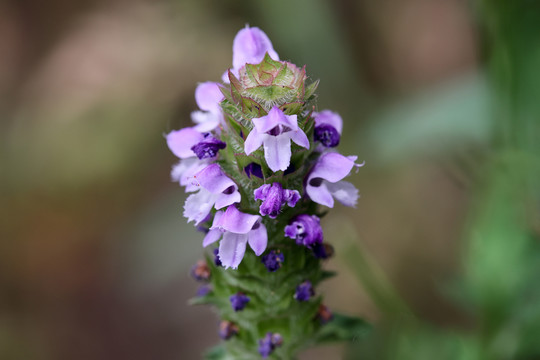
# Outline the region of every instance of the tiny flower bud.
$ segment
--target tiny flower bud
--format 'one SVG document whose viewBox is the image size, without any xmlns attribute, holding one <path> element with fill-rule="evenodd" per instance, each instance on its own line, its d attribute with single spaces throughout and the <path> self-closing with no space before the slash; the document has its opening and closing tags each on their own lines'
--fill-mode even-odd
<svg viewBox="0 0 540 360">
<path fill-rule="evenodd" d="M 216 156 L 219 150 L 224 149 L 227 144 L 215 138 L 207 132 L 203 140 L 191 147 L 191 149 L 197 156 L 200 159 L 212 158 Z"/>
<path fill-rule="evenodd" d="M 219 335 L 223 340 L 227 340 L 238 333 L 239 329 L 237 325 L 229 321 L 225 320 L 224 320 L 220 322 L 219 327 Z"/>
<path fill-rule="evenodd" d="M 273 272 L 281 268 L 282 264 L 284 261 L 284 255 L 279 249 L 277 250 L 273 250 L 271 251 L 267 254 L 263 256 L 261 260 L 269 272 Z"/>
<path fill-rule="evenodd" d="M 192 267 L 191 271 L 191 275 L 195 280 L 200 281 L 208 281 L 210 278 L 211 274 L 210 269 L 207 264 L 204 260 L 200 260 Z"/>
<path fill-rule="evenodd" d="M 296 291 L 294 297 L 296 300 L 300 302 L 307 301 L 315 294 L 312 285 L 310 281 L 304 281 L 304 282 L 297 286 Z"/>
<path fill-rule="evenodd" d="M 220 249 L 216 248 L 213 250 L 214 258 L 214 262 L 216 266 L 222 266 L 222 265 L 221 261 L 219 257 L 219 250 Z"/>
<path fill-rule="evenodd" d="M 334 255 L 334 250 L 333 246 L 327 243 L 323 243 L 321 244 L 315 244 L 312 249 L 315 257 L 321 259 L 325 259 L 329 258 Z"/>
<path fill-rule="evenodd" d="M 250 300 L 250 298 L 244 294 L 240 292 L 238 292 L 238 293 L 231 296 L 230 297 L 230 302 L 232 307 L 235 312 L 243 310 L 247 304 Z"/>
<path fill-rule="evenodd" d="M 318 309 L 316 317 L 322 324 L 325 324 L 332 320 L 333 316 L 333 315 L 328 308 L 328 307 L 322 304 L 321 304 Z"/>
<path fill-rule="evenodd" d="M 209 293 L 211 292 L 211 287 L 208 285 L 203 285 L 199 287 L 197 291 L 196 296 L 200 297 L 204 297 L 205 296 Z"/>
<path fill-rule="evenodd" d="M 310 247 L 317 243 L 322 243 L 323 239 L 323 234 L 319 218 L 314 215 L 301 214 L 295 217 L 289 225 L 285 227 L 285 236 L 296 240 L 297 245 L 303 245 L 307 247 Z"/>
<path fill-rule="evenodd" d="M 275 349 L 277 347 L 281 346 L 283 342 L 283 338 L 280 334 L 268 332 L 265 337 L 259 340 L 259 346 L 258 350 L 261 356 L 264 358 L 268 357 Z"/>
<path fill-rule="evenodd" d="M 339 145 L 340 139 L 340 135 L 336 129 L 332 126 L 327 124 L 321 124 L 323 125 L 316 126 L 314 130 L 314 137 L 315 141 L 320 141 L 323 146 L 328 147 L 335 147 Z"/>
</svg>

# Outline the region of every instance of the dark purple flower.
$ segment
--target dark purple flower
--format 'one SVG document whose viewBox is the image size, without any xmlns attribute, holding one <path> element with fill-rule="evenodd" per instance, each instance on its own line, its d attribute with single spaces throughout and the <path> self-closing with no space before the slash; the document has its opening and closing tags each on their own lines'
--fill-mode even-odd
<svg viewBox="0 0 540 360">
<path fill-rule="evenodd" d="M 297 301 L 303 302 L 304 301 L 308 301 L 313 295 L 314 297 L 314 291 L 312 285 L 310 281 L 307 280 L 297 286 L 296 291 L 294 297 Z"/>
<path fill-rule="evenodd" d="M 259 346 L 258 350 L 261 356 L 264 358 L 268 357 L 275 349 L 277 347 L 281 346 L 283 342 L 283 338 L 280 334 L 268 332 L 265 337 L 259 340 Z"/>
<path fill-rule="evenodd" d="M 262 257 L 262 262 L 265 266 L 269 272 L 274 272 L 280 268 L 281 268 L 282 264 L 284 261 L 284 255 L 279 249 L 277 250 L 272 250 L 267 254 Z"/>
<path fill-rule="evenodd" d="M 214 262 L 216 266 L 222 266 L 222 265 L 221 261 L 219 257 L 219 250 L 220 249 L 216 248 L 213 250 L 214 258 Z"/>
<path fill-rule="evenodd" d="M 252 120 L 254 126 L 248 135 L 244 144 L 245 155 L 249 155 L 263 145 L 264 151 L 264 156 L 269 168 L 274 172 L 286 170 L 290 164 L 291 152 L 291 140 L 300 146 L 309 149 L 310 145 L 309 140 L 303 130 L 298 127 L 297 119 L 297 115 L 285 115 L 284 112 L 277 107 L 273 107 L 267 115 Z"/>
<path fill-rule="evenodd" d="M 193 278 L 198 281 L 208 281 L 210 278 L 211 274 L 210 269 L 206 262 L 203 260 L 199 260 L 192 268 L 190 273 Z"/>
<path fill-rule="evenodd" d="M 219 335 L 223 340 L 227 340 L 238 333 L 239 329 L 237 325 L 229 321 L 225 320 L 224 320 L 220 322 L 219 327 Z"/>
<path fill-rule="evenodd" d="M 244 168 L 245 173 L 250 179 L 252 175 L 256 176 L 262 179 L 263 177 L 262 169 L 260 165 L 256 163 L 253 162 L 249 164 Z"/>
<path fill-rule="evenodd" d="M 275 219 L 281 210 L 282 207 L 286 204 L 290 207 L 294 207 L 300 198 L 300 194 L 298 191 L 294 190 L 283 189 L 281 184 L 277 182 L 270 184 L 265 184 L 255 190 L 254 195 L 255 200 L 263 200 L 259 210 L 260 214 L 263 216 L 267 215 L 271 218 Z"/>
<path fill-rule="evenodd" d="M 208 285 L 203 285 L 199 287 L 197 291 L 196 296 L 201 297 L 205 296 L 209 293 L 211 292 L 211 287 Z"/>
<path fill-rule="evenodd" d="M 235 312 L 243 310 L 247 304 L 250 300 L 250 298 L 246 295 L 240 292 L 239 292 L 231 296 L 230 297 L 230 302 L 232 307 Z"/>
<path fill-rule="evenodd" d="M 223 142 L 217 139 L 208 133 L 206 133 L 201 141 L 191 147 L 191 149 L 200 160 L 208 158 L 213 158 L 217 156 L 218 151 L 226 147 L 226 143 Z"/>
<path fill-rule="evenodd" d="M 316 319 L 317 319 L 323 324 L 325 324 L 332 320 L 333 316 L 333 315 L 326 305 L 320 304 L 316 315 Z"/>
<path fill-rule="evenodd" d="M 310 247 L 318 243 L 322 243 L 323 239 L 323 234 L 319 218 L 314 215 L 302 214 L 295 217 L 291 223 L 285 227 L 285 236 L 296 240 L 296 244 Z"/>
<path fill-rule="evenodd" d="M 334 249 L 331 244 L 325 243 L 317 243 L 312 247 L 313 253 L 316 258 L 322 259 L 326 259 L 330 257 L 334 254 Z"/>
<path fill-rule="evenodd" d="M 333 208 L 335 198 L 344 205 L 354 207 L 358 198 L 358 191 L 351 183 L 341 180 L 346 177 L 355 166 L 358 167 L 363 165 L 355 164 L 357 157 L 353 156 L 346 157 L 338 153 L 330 152 L 324 154 L 320 157 L 307 178 L 305 189 L 308 196 L 315 202 Z"/>
<path fill-rule="evenodd" d="M 337 130 L 332 126 L 327 124 L 323 124 L 315 127 L 314 132 L 314 137 L 315 141 L 320 141 L 323 146 L 328 147 L 337 147 L 340 141 L 340 136 Z"/>
</svg>

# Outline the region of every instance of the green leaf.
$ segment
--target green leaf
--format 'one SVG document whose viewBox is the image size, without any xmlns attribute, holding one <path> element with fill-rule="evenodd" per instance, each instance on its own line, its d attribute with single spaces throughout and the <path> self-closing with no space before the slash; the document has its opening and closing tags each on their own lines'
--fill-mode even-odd
<svg viewBox="0 0 540 360">
<path fill-rule="evenodd" d="M 304 99 L 304 100 L 308 100 L 315 92 L 319 84 L 320 80 L 317 80 L 307 86 L 305 90 Z"/>
<path fill-rule="evenodd" d="M 356 341 L 365 337 L 371 332 L 372 326 L 362 319 L 337 313 L 333 313 L 333 318 L 328 324 L 323 325 L 315 337 L 316 343 L 320 344 L 323 343 L 345 341 L 351 342 Z"/>
</svg>

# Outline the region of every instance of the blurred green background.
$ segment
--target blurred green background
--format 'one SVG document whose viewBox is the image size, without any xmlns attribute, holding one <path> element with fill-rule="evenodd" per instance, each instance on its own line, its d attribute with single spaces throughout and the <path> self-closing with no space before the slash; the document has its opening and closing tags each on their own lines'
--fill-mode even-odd
<svg viewBox="0 0 540 360">
<path fill-rule="evenodd" d="M 231 64 L 233 35 L 248 23 L 267 32 L 281 58 L 306 67 L 311 79 L 320 79 L 318 108 L 338 111 L 344 119 L 345 130 L 340 151 L 366 161 L 366 166 L 350 178 L 362 193 L 357 209 L 337 207 L 323 221 L 325 237 L 337 250 L 326 266 L 340 274 L 322 286 L 328 307 L 366 318 L 376 326 L 372 336 L 349 346 L 331 346 L 305 352 L 300 359 L 540 359 L 540 280 L 538 149 L 540 145 L 540 6 L 537 1 L 393 0 L 342 0 L 254 1 L 184 0 L 122 1 L 6 0 L 0 4 L 0 359 L 198 359 L 205 348 L 218 341 L 217 320 L 208 308 L 187 306 L 198 285 L 188 275 L 191 265 L 202 256 L 201 237 L 181 216 L 185 192 L 168 178 L 175 158 L 166 147 L 163 134 L 190 124 L 190 112 L 196 109 L 193 93 L 198 81 L 216 81 Z"/>
</svg>

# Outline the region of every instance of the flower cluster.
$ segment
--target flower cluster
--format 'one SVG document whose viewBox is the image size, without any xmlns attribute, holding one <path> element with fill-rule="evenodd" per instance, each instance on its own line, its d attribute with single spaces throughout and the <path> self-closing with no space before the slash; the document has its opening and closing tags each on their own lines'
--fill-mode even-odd
<svg viewBox="0 0 540 360">
<path fill-rule="evenodd" d="M 334 251 L 324 240 L 317 204 L 331 208 L 336 200 L 344 205 L 354 207 L 358 198 L 358 191 L 352 184 L 344 180 L 353 169 L 363 165 L 356 163 L 357 156 L 345 156 L 335 151 L 342 133 L 343 121 L 337 113 L 327 110 L 316 112 L 314 102 L 317 82 L 307 84 L 306 70 L 289 62 L 281 61 L 270 40 L 261 30 L 255 27 L 245 27 L 234 38 L 232 67 L 223 74 L 222 83 L 206 82 L 199 84 L 195 91 L 195 100 L 200 110 L 190 113 L 194 126 L 170 132 L 166 136 L 168 147 L 180 160 L 172 169 L 171 177 L 186 189 L 189 195 L 185 201 L 183 215 L 206 233 L 203 242 L 204 247 L 212 246 L 214 258 L 207 261 L 217 267 L 238 269 L 246 255 L 247 244 L 260 260 L 244 266 L 265 266 L 268 273 L 282 272 L 296 259 L 285 259 L 286 248 L 295 247 L 311 255 L 315 267 L 319 266 L 319 259 L 327 259 Z M 303 283 L 294 284 L 290 294 L 299 302 L 314 301 L 314 288 L 319 280 L 306 269 Z M 230 307 L 222 311 L 231 317 L 230 308 L 240 313 L 253 297 L 243 289 L 233 287 L 239 282 L 232 282 L 229 295 Z M 267 356 L 284 341 L 279 334 L 269 332 L 259 343 L 260 355 Z M 228 319 L 221 322 L 220 335 L 226 339 L 243 330 Z M 198 280 L 213 280 L 206 263 L 199 263 L 191 272 Z M 272 250 L 262 255 L 270 244 Z M 255 303 L 248 306 L 256 312 Z"/>
</svg>

